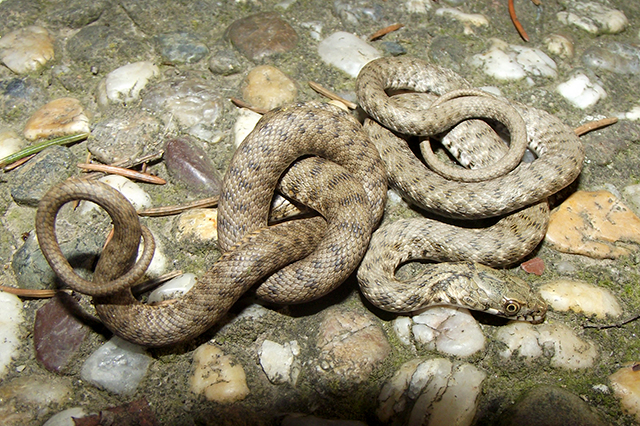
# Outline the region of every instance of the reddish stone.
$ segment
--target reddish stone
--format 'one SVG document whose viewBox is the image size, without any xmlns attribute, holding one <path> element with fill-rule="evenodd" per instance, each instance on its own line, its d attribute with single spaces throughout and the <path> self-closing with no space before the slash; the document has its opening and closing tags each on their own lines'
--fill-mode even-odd
<svg viewBox="0 0 640 426">
<path fill-rule="evenodd" d="M 46 369 L 57 373 L 66 366 L 77 351 L 85 337 L 87 333 L 87 328 L 71 311 L 70 307 L 77 303 L 70 296 L 60 295 L 53 298 L 43 306 L 37 310 L 34 328 L 34 343 L 37 360 L 41 362 Z"/>
<path fill-rule="evenodd" d="M 545 265 L 543 260 L 539 257 L 535 257 L 521 264 L 521 268 L 527 272 L 532 273 L 536 275 L 541 276 L 545 269 Z"/>
<path fill-rule="evenodd" d="M 97 414 L 73 419 L 75 426 L 98 426 L 108 424 L 123 426 L 158 426 L 159 424 L 145 397 L 126 404 L 104 410 Z"/>
<path fill-rule="evenodd" d="M 228 37 L 234 46 L 245 56 L 253 61 L 260 61 L 265 58 L 273 55 L 291 50 L 296 46 L 298 40 L 298 36 L 294 29 L 286 22 L 280 18 L 278 14 L 273 12 L 253 15 L 237 20 L 231 24 L 227 30 Z"/>
</svg>

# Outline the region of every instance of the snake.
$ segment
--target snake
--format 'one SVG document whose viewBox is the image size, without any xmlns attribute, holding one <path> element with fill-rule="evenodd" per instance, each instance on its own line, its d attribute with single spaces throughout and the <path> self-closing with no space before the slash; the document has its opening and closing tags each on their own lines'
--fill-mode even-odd
<svg viewBox="0 0 640 426">
<path fill-rule="evenodd" d="M 267 113 L 234 153 L 224 177 L 219 204 L 218 233 L 222 255 L 182 298 L 160 305 L 143 304 L 134 298 L 129 287 L 148 261 L 154 238 L 139 221 L 129 203 L 118 192 L 98 182 L 74 178 L 50 189 L 41 199 L 36 216 L 36 232 L 42 252 L 56 274 L 70 287 L 90 291 L 98 315 L 107 327 L 122 338 L 149 347 L 172 345 L 194 338 L 220 321 L 233 304 L 253 286 L 259 298 L 277 303 L 301 303 L 314 300 L 330 292 L 356 270 L 363 294 L 378 308 L 400 312 L 437 304 L 459 305 L 509 318 L 540 322 L 547 308 L 527 284 L 486 265 L 492 262 L 488 256 L 455 261 L 443 255 L 431 258 L 442 263 L 438 270 L 429 270 L 415 286 L 404 283 L 388 287 L 399 264 L 413 258 L 414 253 L 427 257 L 426 251 L 455 252 L 459 249 L 449 243 L 459 239 L 459 227 L 434 221 L 431 225 L 440 230 L 416 227 L 416 222 L 397 221 L 393 233 L 403 241 L 380 238 L 391 229 L 386 225 L 374 232 L 382 217 L 386 201 L 387 180 L 401 190 L 423 192 L 403 186 L 403 179 L 424 184 L 428 180 L 416 172 L 411 161 L 395 174 L 389 156 L 401 154 L 407 144 L 392 132 L 414 131 L 425 137 L 448 130 L 463 119 L 488 117 L 506 125 L 513 143 L 499 152 L 509 159 L 501 167 L 483 166 L 463 183 L 446 183 L 455 189 L 441 190 L 439 179 L 449 181 L 433 171 L 436 181 L 425 185 L 433 191 L 417 204 L 444 204 L 443 217 L 467 217 L 467 212 L 446 208 L 451 193 L 469 185 L 477 187 L 491 186 L 497 172 L 520 173 L 522 142 L 535 150 L 526 109 L 514 114 L 513 107 L 499 99 L 481 95 L 449 70 L 427 67 L 416 59 L 401 61 L 392 59 L 365 67 L 356 84 L 359 95 L 380 83 L 382 92 L 389 88 L 434 91 L 444 99 L 433 108 L 420 109 L 418 122 L 404 112 L 390 120 L 400 126 L 390 130 L 369 119 L 364 127 L 351 115 L 333 106 L 318 102 L 292 104 Z M 73 198 L 98 202 L 112 218 L 116 235 L 107 245 L 97 265 L 92 283 L 80 281 L 61 254 L 55 233 L 55 220 L 61 206 Z M 320 213 L 316 216 L 270 223 L 269 206 L 276 190 Z M 458 198 L 481 201 L 469 210 L 471 218 L 497 216 L 533 204 L 543 215 L 548 208 L 543 196 L 498 208 L 471 192 Z M 391 85 L 378 78 L 394 66 L 406 70 L 428 70 L 411 74 L 409 84 L 399 80 Z M 538 238 L 542 229 L 511 215 L 497 220 Z M 431 247 L 411 245 L 418 233 L 439 236 Z M 544 139 L 537 152 L 543 159 L 556 146 Z M 383 121 L 362 97 L 359 102 L 372 118 Z M 361 276 L 371 270 L 379 275 L 368 284 Z M 541 135 L 553 140 L 554 121 Z M 139 261 L 135 261 L 140 240 L 145 247 Z M 389 99 L 374 97 L 373 103 L 389 104 Z M 532 248 L 520 242 L 519 254 Z M 502 187 L 501 192 L 516 193 L 514 188 Z M 417 81 L 426 78 L 429 82 L 419 87 Z M 392 142 L 390 146 L 377 145 L 383 140 Z M 470 157 L 482 166 L 489 162 Z M 369 265 L 379 261 L 380 271 Z M 366 75 L 376 74 L 377 83 Z"/>
<path fill-rule="evenodd" d="M 584 150 L 576 134 L 557 118 L 541 110 L 491 96 L 485 99 L 481 91 L 470 89 L 470 83 L 453 72 L 414 58 L 403 57 L 375 60 L 364 66 L 359 75 L 356 86 L 359 104 L 372 119 L 365 122 L 365 127 L 380 153 L 386 168 L 390 185 L 411 203 L 441 219 L 437 221 L 430 217 L 403 219 L 382 225 L 372 236 L 371 248 L 364 257 L 357 274 L 362 293 L 375 305 L 390 312 L 412 312 L 437 304 L 465 307 L 510 318 L 538 323 L 542 321 L 546 312 L 546 304 L 525 282 L 502 271 L 490 268 L 510 266 L 530 253 L 545 236 L 549 211 L 547 198 L 573 182 L 582 169 Z M 514 143 L 513 129 L 494 113 L 498 109 L 508 116 L 520 116 L 525 124 L 527 147 L 537 156 L 533 162 L 520 162 L 503 175 L 484 180 L 464 179 L 452 180 L 449 175 L 426 165 L 417 158 L 401 134 L 432 137 L 458 123 L 441 118 L 453 116 L 451 109 L 458 110 L 457 117 L 474 118 L 491 118 L 505 124 Z M 457 146 L 442 142 L 457 158 L 460 151 L 468 156 L 462 165 L 475 164 L 481 171 L 485 164 L 504 160 L 512 150 L 485 138 L 486 124 L 466 124 L 465 135 Z M 415 261 L 432 262 L 418 275 L 401 281 L 395 274 L 401 265 Z M 493 218 L 488 226 L 476 226 L 442 219 L 480 219 Z M 491 144 L 491 149 L 465 150 L 464 146 L 480 142 Z M 389 96 L 395 91 L 411 91 L 412 97 Z M 458 166 L 458 176 L 472 171 Z M 442 101 L 433 101 L 440 94 Z M 435 129 L 433 121 L 441 124 Z"/>
</svg>

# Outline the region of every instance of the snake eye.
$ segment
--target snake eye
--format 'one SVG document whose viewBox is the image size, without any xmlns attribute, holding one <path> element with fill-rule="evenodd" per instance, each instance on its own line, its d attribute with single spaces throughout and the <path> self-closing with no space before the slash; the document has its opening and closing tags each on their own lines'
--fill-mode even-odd
<svg viewBox="0 0 640 426">
<path fill-rule="evenodd" d="M 504 309 L 505 314 L 509 316 L 512 316 L 518 313 L 521 307 L 520 304 L 515 301 L 511 300 L 509 300 L 505 302 Z"/>
</svg>

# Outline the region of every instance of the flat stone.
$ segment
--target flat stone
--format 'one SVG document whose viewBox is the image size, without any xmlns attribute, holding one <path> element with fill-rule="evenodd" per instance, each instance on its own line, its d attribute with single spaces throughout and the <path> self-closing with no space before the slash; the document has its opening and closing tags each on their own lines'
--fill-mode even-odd
<svg viewBox="0 0 640 426">
<path fill-rule="evenodd" d="M 75 300 L 67 296 L 60 295 L 53 298 L 43 306 L 36 311 L 36 317 L 34 327 L 34 346 L 37 360 L 41 362 L 48 371 L 58 372 L 63 370 L 77 352 L 87 333 L 88 329 L 73 312 Z"/>
<path fill-rule="evenodd" d="M 566 253 L 579 254 L 600 259 L 613 259 L 629 254 L 638 247 L 628 245 L 622 246 L 616 245 L 617 242 L 631 242 L 640 243 L 640 219 L 625 205 L 621 201 L 608 191 L 597 191 L 593 192 L 579 191 L 572 195 L 555 210 L 551 213 L 549 225 L 545 240 L 554 249 Z"/>
<path fill-rule="evenodd" d="M 640 422 L 640 363 L 636 362 L 625 366 L 608 377 L 616 396 L 619 398 L 624 411 L 629 414 L 634 415 L 637 422 Z"/>
<path fill-rule="evenodd" d="M 46 104 L 36 111 L 27 122 L 24 129 L 24 135 L 27 140 L 34 140 L 58 136 L 72 135 L 79 133 L 86 133 L 90 132 L 89 118 L 85 112 L 83 107 L 79 100 L 74 98 L 60 98 Z"/>
<path fill-rule="evenodd" d="M 242 91 L 243 98 L 252 106 L 268 110 L 293 102 L 297 95 L 297 90 L 295 82 L 277 68 L 269 65 L 261 65 L 251 70 L 245 80 L 245 85 Z"/>
<path fill-rule="evenodd" d="M 506 426 L 561 426 L 570 425 L 593 426 L 606 426 L 600 415 L 578 396 L 566 390 L 553 386 L 540 386 L 529 391 L 510 409 L 501 416 L 499 424 Z"/>
<path fill-rule="evenodd" d="M 297 44 L 298 40 L 298 36 L 294 29 L 276 13 L 269 12 L 249 16 L 235 21 L 231 24 L 227 30 L 227 36 L 232 43 L 244 56 L 253 61 L 259 62 L 266 58 L 274 55 L 292 50 Z"/>
<path fill-rule="evenodd" d="M 295 340 L 282 344 L 269 340 L 264 340 L 258 352 L 261 367 L 271 383 L 278 384 L 288 383 L 295 386 L 301 369 L 301 363 L 297 357 L 300 353 L 299 343 Z"/>
<path fill-rule="evenodd" d="M 520 265 L 523 270 L 529 273 L 536 274 L 534 275 L 541 276 L 545 269 L 545 265 L 544 260 L 538 257 L 535 257 L 525 262 Z"/>
<path fill-rule="evenodd" d="M 592 82 L 590 78 L 581 72 L 577 72 L 568 80 L 558 85 L 557 90 L 566 100 L 574 106 L 581 109 L 586 109 L 592 107 L 601 99 L 605 98 L 607 94 L 603 87 L 597 82 Z"/>
<path fill-rule="evenodd" d="M 344 31 L 340 31 L 332 34 L 319 43 L 318 48 L 318 53 L 321 59 L 327 64 L 332 65 L 345 72 L 354 78 L 357 77 L 361 69 L 369 62 L 382 56 L 377 49 L 355 35 Z"/>
<path fill-rule="evenodd" d="M 244 67 L 242 63 L 238 52 L 234 50 L 229 46 L 226 45 L 229 43 L 218 43 L 211 48 L 211 53 L 208 65 L 211 72 L 215 74 L 226 76 L 238 73 L 243 71 Z"/>
<path fill-rule="evenodd" d="M 222 181 L 219 173 L 215 168 L 208 155 L 198 146 L 196 141 L 188 137 L 170 138 L 165 145 L 164 154 L 163 156 L 167 170 L 170 174 L 173 180 L 190 191 L 209 197 L 218 195 L 220 192 Z"/>
<path fill-rule="evenodd" d="M 556 280 L 551 282 L 546 283 L 539 288 L 539 292 L 542 298 L 556 311 L 568 311 L 581 312 L 587 315 L 594 315 L 603 320 L 607 315 L 613 317 L 619 317 L 622 313 L 622 308 L 614 295 L 609 290 L 585 282 L 565 280 Z"/>
<path fill-rule="evenodd" d="M 149 61 L 139 61 L 122 66 L 110 72 L 100 84 L 98 87 L 98 102 L 104 106 L 111 102 L 120 102 L 126 104 L 138 99 L 140 93 L 151 79 L 159 75 L 159 69 L 156 65 Z"/>
<path fill-rule="evenodd" d="M 17 74 L 23 74 L 35 71 L 54 58 L 54 42 L 46 29 L 36 26 L 30 26 L 5 34 L 0 40 L 0 60 L 10 69 Z"/>
</svg>

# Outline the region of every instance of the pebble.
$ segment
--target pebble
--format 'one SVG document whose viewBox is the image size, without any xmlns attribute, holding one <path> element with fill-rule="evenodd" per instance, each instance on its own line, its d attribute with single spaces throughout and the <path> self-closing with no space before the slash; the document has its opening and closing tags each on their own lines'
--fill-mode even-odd
<svg viewBox="0 0 640 426">
<path fill-rule="evenodd" d="M 163 63 L 175 65 L 178 64 L 188 64 L 197 63 L 209 54 L 209 50 L 206 45 L 199 40 L 194 34 L 182 32 L 177 33 L 163 34 L 155 37 L 155 41 L 159 52 L 163 59 Z"/>
<path fill-rule="evenodd" d="M 320 57 L 324 62 L 337 68 L 345 72 L 353 78 L 357 77 L 360 71 L 368 62 L 381 57 L 381 53 L 375 48 L 363 40 L 353 34 L 346 32 L 340 31 L 332 34 L 319 43 L 318 48 L 318 53 Z"/>
<path fill-rule="evenodd" d="M 24 148 L 24 142 L 14 130 L 10 129 L 0 129 L 0 160 L 19 151 Z"/>
<path fill-rule="evenodd" d="M 123 194 L 136 210 L 142 210 L 152 206 L 151 199 L 147 192 L 139 185 L 123 176 L 117 175 L 106 175 L 98 180 L 109 185 Z M 81 210 L 84 214 L 87 210 Z"/>
<path fill-rule="evenodd" d="M 83 407 L 73 407 L 62 411 L 54 415 L 47 420 L 42 426 L 76 426 L 76 422 L 73 420 L 85 417 L 87 413 Z"/>
<path fill-rule="evenodd" d="M 427 360 L 415 359 L 404 363 L 390 380 L 385 383 L 378 397 L 379 407 L 376 411 L 377 418 L 385 424 L 394 418 L 399 416 L 405 419 L 401 424 L 416 425 L 446 425 L 467 426 L 472 423 L 477 407 L 478 397 L 486 374 L 470 364 L 462 363 L 454 363 L 441 357 Z"/>
<path fill-rule="evenodd" d="M 262 65 L 251 70 L 245 79 L 244 86 L 242 93 L 244 100 L 254 107 L 269 110 L 294 102 L 297 95 L 296 83 L 278 69 L 269 65 Z"/>
<path fill-rule="evenodd" d="M 187 189 L 208 197 L 219 195 L 222 182 L 219 172 L 215 168 L 211 160 L 204 150 L 197 145 L 196 141 L 191 138 L 184 137 L 170 139 L 165 145 L 164 153 L 163 157 L 165 165 L 172 178 L 178 183 L 183 184 Z"/>
<path fill-rule="evenodd" d="M 566 253 L 579 254 L 599 259 L 614 259 L 631 253 L 631 247 L 627 245 L 624 247 L 615 245 L 616 241 L 633 242 L 640 243 L 640 219 L 631 210 L 612 194 L 607 191 L 578 191 L 565 200 L 550 216 L 549 225 L 545 239 L 553 249 Z"/>
<path fill-rule="evenodd" d="M 583 64 L 589 68 L 596 70 L 603 70 L 623 75 L 640 73 L 640 48 L 630 45 L 617 42 L 610 42 L 603 47 L 597 46 L 591 46 L 584 52 L 581 58 Z"/>
<path fill-rule="evenodd" d="M 629 200 L 631 204 L 635 209 L 636 212 L 640 212 L 640 184 L 636 184 L 634 185 L 629 185 L 623 188 L 622 192 L 627 200 Z"/>
<path fill-rule="evenodd" d="M 543 42 L 545 45 L 547 50 L 550 54 L 555 55 L 563 59 L 572 58 L 574 54 L 574 43 L 568 38 L 563 35 L 557 34 L 551 34 L 544 38 Z"/>
<path fill-rule="evenodd" d="M 145 397 L 124 404 L 107 408 L 96 414 L 85 415 L 80 421 L 74 421 L 75 426 L 83 425 L 90 426 L 101 426 L 105 424 L 128 426 L 136 426 L 140 425 L 149 426 L 161 426 L 156 417 L 153 410 Z"/>
<path fill-rule="evenodd" d="M 159 116 L 165 124 L 165 128 L 172 129 L 176 127 L 174 123 L 178 124 L 179 131 L 185 129 L 188 134 L 211 143 L 217 142 L 222 136 L 218 127 L 224 109 L 218 87 L 211 82 L 195 75 L 187 75 L 174 77 L 156 84 L 144 93 L 142 107 L 152 113 Z"/>
<path fill-rule="evenodd" d="M 193 245 L 196 247 L 208 247 L 213 242 L 217 241 L 218 237 L 217 230 L 217 209 L 191 209 L 180 214 L 176 219 L 176 231 L 175 236 L 178 241 Z"/>
<path fill-rule="evenodd" d="M 523 394 L 515 404 L 500 416 L 499 422 L 500 426 L 552 426 L 569 425 L 592 426 L 605 426 L 609 424 L 604 422 L 599 413 L 594 410 L 581 398 L 565 389 L 553 386 L 538 386 Z"/>
<path fill-rule="evenodd" d="M 404 6 L 407 12 L 412 13 L 425 14 L 432 9 L 432 0 L 409 0 L 404 3 Z"/>
<path fill-rule="evenodd" d="M 25 139 L 33 140 L 55 136 L 63 136 L 90 132 L 89 118 L 85 112 L 83 107 L 79 100 L 74 98 L 60 98 L 46 104 L 36 111 L 29 119 L 25 125 L 24 132 Z"/>
<path fill-rule="evenodd" d="M 249 395 L 249 389 L 246 383 L 246 376 L 242 365 L 236 362 L 229 356 L 224 354 L 220 348 L 211 344 L 204 344 L 196 349 L 193 356 L 195 366 L 194 371 L 190 379 L 190 386 L 192 391 L 196 394 L 204 394 L 207 400 L 216 402 L 220 404 L 230 404 L 242 400 Z"/>
<path fill-rule="evenodd" d="M 589 316 L 594 315 L 598 318 L 603 319 L 607 316 L 618 317 L 622 314 L 622 309 L 615 296 L 608 290 L 585 282 L 566 280 L 557 280 L 544 284 L 539 288 L 539 292 L 542 298 L 556 311 L 566 311 L 570 310 L 575 312 L 582 313 Z"/>
<path fill-rule="evenodd" d="M 246 108 L 240 108 L 238 112 L 237 118 L 233 128 L 234 136 L 234 143 L 236 148 L 238 147 L 255 127 L 258 122 L 262 117 L 262 115 L 250 110 Z"/>
<path fill-rule="evenodd" d="M 320 325 L 316 345 L 320 353 L 316 371 L 324 376 L 337 380 L 346 387 L 353 386 L 365 381 L 379 364 L 390 354 L 391 348 L 375 317 L 369 313 L 354 312 L 337 307 L 332 307 L 324 310 L 324 318 Z"/>
<path fill-rule="evenodd" d="M 416 342 L 426 346 L 426 350 L 438 350 L 439 352 L 460 357 L 467 357 L 485 348 L 485 338 L 477 322 L 467 309 L 437 306 L 427 309 L 418 315 L 411 317 L 398 317 L 394 322 L 394 329 L 399 339 L 403 342 L 409 343 L 412 335 Z"/>
<path fill-rule="evenodd" d="M 218 43 L 211 48 L 211 53 L 208 64 L 210 71 L 215 74 L 226 76 L 235 74 L 241 72 L 244 68 L 238 53 L 234 50 L 223 43 Z"/>
<path fill-rule="evenodd" d="M 58 372 L 62 371 L 77 353 L 88 332 L 88 328 L 77 316 L 80 309 L 75 300 L 62 292 L 36 311 L 33 338 L 36 359 L 49 371 Z"/>
<path fill-rule="evenodd" d="M 609 376 L 609 380 L 616 396 L 620 399 L 621 406 L 625 412 L 634 416 L 637 422 L 640 422 L 640 363 L 636 362 L 621 368 L 613 374 Z"/>
<path fill-rule="evenodd" d="M 237 20 L 232 23 L 227 30 L 227 34 L 229 39 L 236 49 L 253 62 L 259 62 L 274 55 L 286 52 L 291 50 L 298 44 L 298 36 L 294 29 L 276 13 L 268 12 L 248 16 Z"/>
<path fill-rule="evenodd" d="M 377 22 L 381 19 L 384 13 L 381 6 L 372 4 L 369 0 L 337 0 L 333 2 L 333 9 L 335 13 L 340 19 L 344 27 L 353 28 L 362 23 Z"/>
<path fill-rule="evenodd" d="M 144 377 L 152 360 L 142 347 L 128 342 L 118 337 L 114 336 L 90 355 L 85 361 L 81 369 L 81 374 L 82 379 L 98 387 L 103 388 L 115 394 L 126 396 L 133 394 Z"/>
<path fill-rule="evenodd" d="M 545 265 L 544 260 L 538 257 L 535 257 L 523 263 L 520 266 L 524 271 L 540 276 L 544 273 Z"/>
<path fill-rule="evenodd" d="M 482 54 L 475 55 L 471 58 L 470 63 L 475 66 L 482 68 L 486 74 L 500 80 L 520 80 L 526 78 L 528 83 L 532 85 L 534 84 L 530 76 L 553 78 L 557 76 L 557 65 L 551 58 L 539 49 L 510 44 L 498 39 L 493 39 L 492 45 L 488 51 Z"/>
<path fill-rule="evenodd" d="M 623 31 L 628 24 L 628 20 L 623 12 L 595 2 L 586 2 L 576 1 L 566 3 L 566 10 L 557 13 L 557 18 L 561 23 L 575 26 L 593 34 L 615 34 Z"/>
<path fill-rule="evenodd" d="M 30 424 L 41 424 L 34 422 L 36 418 L 47 414 L 52 407 L 59 406 L 67 402 L 73 395 L 73 387 L 70 378 L 56 376 L 33 374 L 16 377 L 9 381 L 3 381 L 0 387 L 0 424 L 20 426 Z"/>
<path fill-rule="evenodd" d="M 195 274 L 191 273 L 185 273 L 170 280 L 153 290 L 149 295 L 147 302 L 150 304 L 180 298 L 194 286 L 197 280 Z"/>
<path fill-rule="evenodd" d="M 151 61 L 141 61 L 128 64 L 111 71 L 99 85 L 97 96 L 98 103 L 104 106 L 111 102 L 127 104 L 139 98 L 140 93 L 151 79 L 159 75 L 160 71 L 158 67 Z"/>
<path fill-rule="evenodd" d="M 544 356 L 550 357 L 551 366 L 572 370 L 583 369 L 592 367 L 597 356 L 597 347 L 592 343 L 581 339 L 568 327 L 560 323 L 550 324 L 534 325 L 524 322 L 513 322 L 503 327 L 499 328 L 494 337 L 506 344 L 507 348 L 499 353 L 502 357 L 508 358 L 517 353 L 521 357 L 528 361 Z"/>
<path fill-rule="evenodd" d="M 300 347 L 297 341 L 295 340 L 282 344 L 269 340 L 264 340 L 258 352 L 260 365 L 271 383 L 276 384 L 282 384 L 287 383 L 295 387 L 301 369 L 301 363 L 298 357 L 300 354 Z"/>
<path fill-rule="evenodd" d="M 0 380 L 4 378 L 8 372 L 8 368 L 13 359 L 18 355 L 18 350 L 22 342 L 22 337 L 20 330 L 20 325 L 24 319 L 23 314 L 22 302 L 17 296 L 1 291 L 0 292 Z"/>
<path fill-rule="evenodd" d="M 466 13 L 456 8 L 444 7 L 435 10 L 435 15 L 445 17 L 451 18 L 463 24 L 464 28 L 464 35 L 470 35 L 474 34 L 473 28 L 488 27 L 489 25 L 489 21 L 485 15 L 481 14 Z"/>
<path fill-rule="evenodd" d="M 25 74 L 39 69 L 49 61 L 54 58 L 54 41 L 46 29 L 38 26 L 31 26 L 13 31 L 6 34 L 0 38 L 0 60 L 10 69 L 17 74 Z"/>
</svg>

